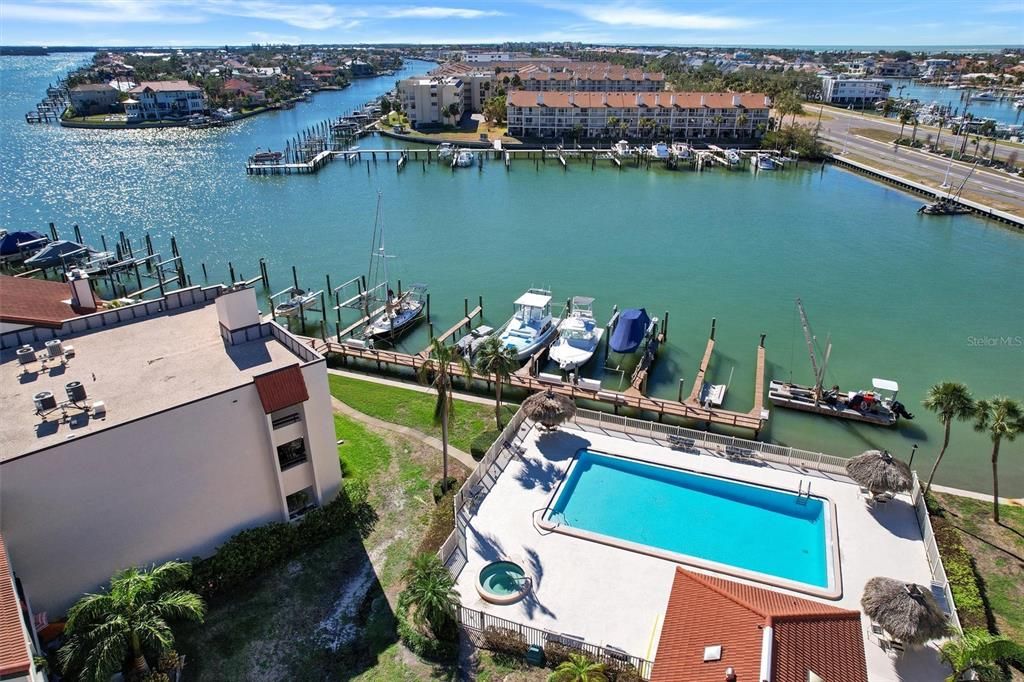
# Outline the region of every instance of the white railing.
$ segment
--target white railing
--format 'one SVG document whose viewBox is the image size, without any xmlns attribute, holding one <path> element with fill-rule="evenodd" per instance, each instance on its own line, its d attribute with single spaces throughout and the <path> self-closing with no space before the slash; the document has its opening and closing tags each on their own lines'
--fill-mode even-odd
<svg viewBox="0 0 1024 682">
<path fill-rule="evenodd" d="M 920 481 L 914 471 L 913 478 L 913 487 L 911 495 L 922 536 L 932 578 L 932 588 L 941 588 L 945 599 L 945 605 L 948 611 L 951 623 L 959 631 L 961 627 L 952 592 L 938 548 Z"/>
<path fill-rule="evenodd" d="M 692 439 L 695 445 L 716 451 L 731 448 L 743 450 L 745 455 L 768 462 L 837 474 L 846 474 L 846 458 L 819 452 L 815 452 L 703 431 L 584 409 L 578 409 L 575 418 L 576 424 L 593 426 L 622 433 L 648 437 L 653 440 L 667 440 L 668 435 Z"/>
<path fill-rule="evenodd" d="M 513 453 L 506 445 L 515 443 L 518 439 L 519 431 L 526 419 L 524 411 L 520 407 L 505 427 L 498 438 L 493 442 L 459 490 L 455 493 L 453 502 L 456 522 L 456 527 L 443 544 L 438 553 L 439 557 L 456 578 L 467 560 L 465 544 L 465 521 L 462 512 L 467 503 L 484 495 L 492 488 L 501 472 L 507 465 Z"/>
</svg>

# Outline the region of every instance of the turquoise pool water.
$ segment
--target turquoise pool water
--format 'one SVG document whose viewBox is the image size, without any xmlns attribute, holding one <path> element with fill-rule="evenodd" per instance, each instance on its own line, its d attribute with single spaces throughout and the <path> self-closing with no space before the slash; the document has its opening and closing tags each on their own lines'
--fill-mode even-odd
<svg viewBox="0 0 1024 682">
<path fill-rule="evenodd" d="M 662 467 L 588 451 L 580 452 L 547 517 L 549 521 L 581 530 L 822 588 L 829 586 L 825 505 L 821 499 L 808 499 L 777 490 Z"/>
</svg>

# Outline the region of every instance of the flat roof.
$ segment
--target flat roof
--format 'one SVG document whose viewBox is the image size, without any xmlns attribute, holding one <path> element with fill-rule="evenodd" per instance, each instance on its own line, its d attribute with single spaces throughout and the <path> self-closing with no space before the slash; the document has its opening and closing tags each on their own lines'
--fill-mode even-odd
<svg viewBox="0 0 1024 682">
<path fill-rule="evenodd" d="M 64 366 L 48 364 L 48 369 L 41 372 L 38 361 L 28 366 L 30 372 L 24 375 L 12 348 L 0 353 L 0 401 L 5 407 L 4 425 L 0 433 L 0 462 L 63 443 L 70 437 L 80 437 L 252 382 L 254 376 L 303 361 L 272 336 L 226 347 L 221 337 L 216 307 L 211 303 L 198 307 L 179 309 L 130 322 L 61 338 L 65 345 L 73 345 L 75 353 Z M 58 423 L 59 410 L 45 422 L 35 412 L 33 397 L 41 391 L 51 391 L 58 402 L 66 399 L 65 384 L 78 380 L 87 388 L 87 401 L 104 401 L 108 414 L 99 420 L 80 416 L 67 423 Z M 78 411 L 70 410 L 68 415 L 74 417 Z M 33 346 L 41 351 L 42 343 Z"/>
<path fill-rule="evenodd" d="M 515 301 L 515 305 L 527 306 L 540 308 L 545 306 L 551 301 L 551 296 L 529 292 L 522 295 Z"/>
</svg>

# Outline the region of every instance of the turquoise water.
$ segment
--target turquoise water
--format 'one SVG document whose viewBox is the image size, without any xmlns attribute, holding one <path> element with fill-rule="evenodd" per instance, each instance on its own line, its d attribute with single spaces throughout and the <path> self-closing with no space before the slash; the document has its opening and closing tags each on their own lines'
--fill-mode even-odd
<svg viewBox="0 0 1024 682">
<path fill-rule="evenodd" d="M 582 530 L 819 587 L 827 587 L 826 515 L 820 499 L 799 499 L 793 494 L 590 452 L 581 451 L 548 516 L 550 520 Z"/>
<path fill-rule="evenodd" d="M 258 147 L 278 148 L 304 126 L 347 112 L 393 85 L 396 78 L 426 70 L 427 63 L 412 64 L 393 77 L 357 81 L 349 90 L 316 94 L 314 102 L 211 130 L 86 131 L 25 124 L 23 118 L 50 82 L 84 57 L 58 54 L 47 57 L 0 57 L 0 227 L 41 229 L 54 220 L 65 234 L 78 222 L 88 242 L 124 230 L 137 246 L 147 229 L 163 251 L 174 233 L 194 283 L 203 283 L 201 262 L 213 281 L 227 281 L 229 260 L 242 276 L 254 277 L 260 256 L 268 259 L 273 292 L 289 286 L 293 264 L 304 286 L 322 288 L 328 273 L 335 284 L 366 271 L 377 190 L 384 193 L 386 246 L 399 257 L 390 264 L 404 282 L 429 282 L 435 330 L 446 329 L 462 316 L 464 298 L 484 297 L 486 322 L 501 325 L 512 312 L 512 301 L 530 286 L 550 286 L 557 302 L 575 295 L 596 296 L 595 313 L 603 324 L 615 303 L 621 308 L 645 306 L 655 316 L 670 310 L 669 337 L 650 378 L 649 393 L 667 398 L 690 390 L 713 316 L 718 319 L 718 340 L 708 379 L 729 385 L 725 408 L 746 411 L 752 407 L 757 336 L 767 332 L 768 376 L 811 382 L 811 370 L 793 301 L 801 295 L 816 334 L 834 338 L 828 381 L 865 388 L 875 376 L 897 379 L 902 399 L 919 418 L 892 431 L 775 408 L 763 438 L 793 446 L 849 456 L 877 446 L 905 458 L 918 443 L 914 466 L 926 472 L 941 444 L 942 426 L 919 406 L 928 385 L 947 378 L 965 381 L 979 396 L 1022 395 L 1024 349 L 999 339 L 1024 335 L 1024 234 L 970 217 L 930 218 L 915 214 L 922 200 L 828 166 L 773 173 L 645 171 L 574 162 L 566 172 L 553 163 L 515 162 L 509 173 L 498 163 L 454 171 L 412 163 L 399 175 L 392 163 L 332 164 L 315 176 L 254 177 L 244 174 L 245 159 Z M 984 492 L 990 490 L 989 441 L 958 423 L 937 481 Z M 1024 438 L 1002 445 L 1001 491 L 1024 496 Z M 425 324 L 399 344 L 416 353 L 428 344 Z M 601 372 L 597 360 L 586 369 L 614 389 L 621 378 Z M 388 139 L 365 138 L 363 148 L 394 147 Z"/>
<path fill-rule="evenodd" d="M 904 79 L 888 79 L 893 85 L 891 97 L 899 96 L 899 87 L 903 86 L 902 97 L 907 98 L 916 98 L 926 105 L 934 102 L 952 107 L 959 114 L 963 113 L 968 94 L 967 90 L 939 87 Z M 987 101 L 971 100 L 967 110 L 977 118 L 991 118 L 1001 123 L 1010 124 L 1021 124 L 1024 119 L 1024 109 L 1016 109 L 1012 98 L 999 101 Z M 976 94 L 984 88 L 976 88 L 969 91 Z"/>
</svg>

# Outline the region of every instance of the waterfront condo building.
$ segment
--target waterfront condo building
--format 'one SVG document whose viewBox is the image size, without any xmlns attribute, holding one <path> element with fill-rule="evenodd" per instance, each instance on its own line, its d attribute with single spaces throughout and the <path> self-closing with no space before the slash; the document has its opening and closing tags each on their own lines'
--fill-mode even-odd
<svg viewBox="0 0 1024 682">
<path fill-rule="evenodd" d="M 208 106 L 202 89 L 183 80 L 163 81 L 143 82 L 128 91 L 130 98 L 124 102 L 125 112 L 129 121 L 172 119 L 180 119 L 195 114 L 200 114 L 207 110 Z"/>
<path fill-rule="evenodd" d="M 892 85 L 883 79 L 867 79 L 826 76 L 821 79 L 822 91 L 822 100 L 827 103 L 859 107 L 873 106 L 876 101 L 887 99 Z"/>
<path fill-rule="evenodd" d="M 510 135 L 529 137 L 562 137 L 578 129 L 582 137 L 670 137 L 690 139 L 739 139 L 755 137 L 767 127 L 771 102 L 769 97 L 760 93 L 704 93 L 670 92 L 618 93 L 514 91 L 508 94 L 507 116 Z"/>
<path fill-rule="evenodd" d="M 253 288 L 219 286 L 171 291 L 161 298 L 115 308 L 93 303 L 96 312 L 69 316 L 62 324 L 34 324 L 22 314 L 20 326 L 0 335 L 0 397 L 5 413 L 0 439 L 0 530 L 23 589 L 36 613 L 60 614 L 85 592 L 97 589 L 124 567 L 209 555 L 235 532 L 270 522 L 288 522 L 330 501 L 339 493 L 340 477 L 325 358 L 276 323 L 261 321 Z M 90 290 L 87 277 L 75 276 L 68 296 L 84 312 Z M 4 307 L 13 305 L 5 287 Z"/>
<path fill-rule="evenodd" d="M 665 89 L 665 73 L 655 72 L 646 72 L 641 69 L 627 69 L 620 65 L 599 62 L 597 63 L 579 63 L 552 66 L 548 65 L 526 67 L 517 71 L 522 83 L 518 89 L 526 91 L 628 92 L 657 92 Z"/>
<path fill-rule="evenodd" d="M 76 116 L 84 116 L 111 113 L 118 107 L 120 91 L 107 83 L 79 84 L 69 90 L 70 103 Z"/>
<path fill-rule="evenodd" d="M 412 127 L 443 125 L 457 122 L 465 109 L 463 85 L 461 78 L 451 76 L 430 78 L 420 77 L 401 80 L 398 84 L 398 94 L 403 112 L 407 115 Z M 454 117 L 447 114 L 452 104 L 458 108 L 458 112 Z"/>
</svg>

